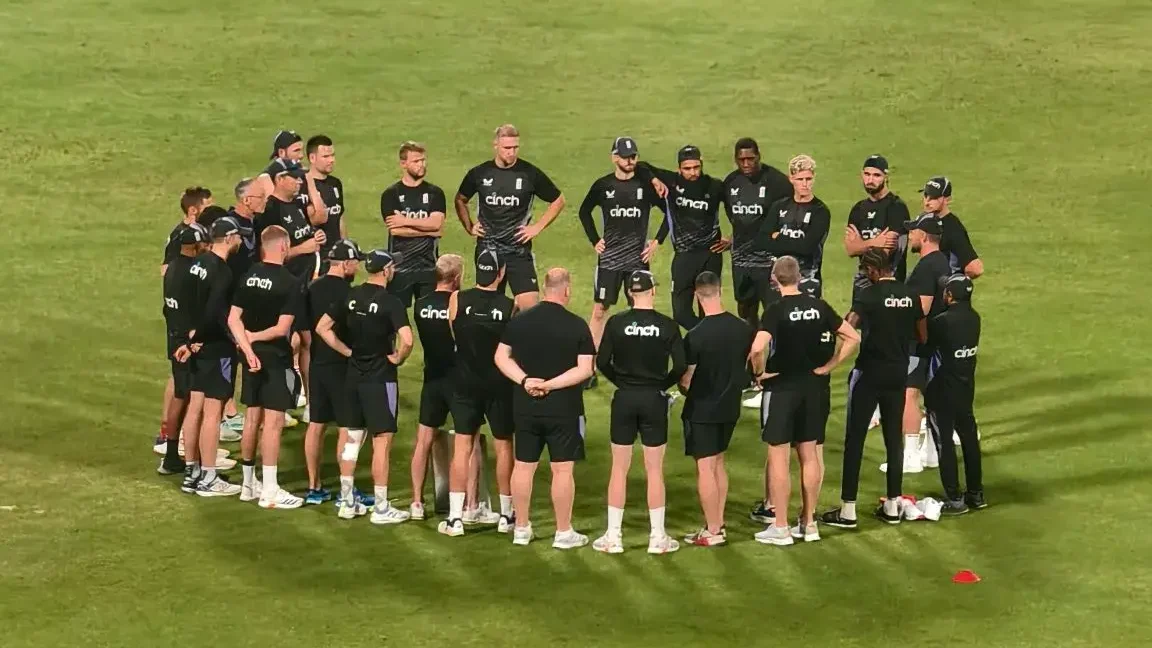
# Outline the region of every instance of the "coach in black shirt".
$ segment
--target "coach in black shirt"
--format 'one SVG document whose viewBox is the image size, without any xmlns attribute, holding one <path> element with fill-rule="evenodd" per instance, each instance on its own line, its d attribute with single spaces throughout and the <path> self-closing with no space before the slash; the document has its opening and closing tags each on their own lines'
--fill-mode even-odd
<svg viewBox="0 0 1152 648">
<path fill-rule="evenodd" d="M 795 536 L 811 542 L 820 539 L 814 515 L 823 475 L 819 445 L 823 443 L 830 406 L 829 374 L 857 347 L 859 335 L 823 300 L 800 292 L 801 275 L 799 263 L 793 257 L 785 256 L 777 259 L 772 272 L 782 297 L 764 313 L 752 352 L 754 368 L 760 376 L 764 396 L 761 405 L 762 440 L 769 445 L 768 456 L 769 489 L 774 523 L 754 537 L 758 542 L 783 546 L 792 544 Z M 801 466 L 803 506 L 800 520 L 795 529 L 789 530 L 787 510 L 790 494 L 789 449 L 793 444 L 796 448 Z M 842 342 L 837 352 L 837 337 Z"/>
<path fill-rule="evenodd" d="M 575 487 L 573 475 L 574 462 L 584 458 L 584 412 L 582 383 L 592 376 L 595 350 L 589 327 L 582 319 L 565 308 L 571 293 L 569 272 L 562 268 L 554 268 L 546 274 L 543 303 L 516 317 L 506 328 L 495 357 L 498 369 L 516 385 L 513 404 L 516 422 L 515 441 L 516 464 L 511 482 L 516 515 L 513 543 L 526 546 L 532 538 L 529 510 L 534 474 L 544 447 L 548 448 L 553 481 L 552 490 L 557 529 L 553 548 L 567 549 L 585 546 L 589 538 L 571 528 L 571 516 Z"/>
<path fill-rule="evenodd" d="M 179 454 L 180 425 L 185 413 L 192 385 L 193 368 L 190 359 L 192 352 L 189 338 L 193 328 L 192 304 L 195 300 L 196 286 L 189 271 L 207 238 L 199 225 L 190 225 L 181 229 L 176 235 L 175 255 L 169 258 L 165 264 L 162 285 L 164 303 L 163 312 L 166 329 L 166 354 L 170 363 L 171 374 L 169 380 L 171 391 L 167 396 L 164 410 L 165 414 L 162 429 L 167 431 L 165 437 L 166 449 L 164 458 L 158 472 L 165 475 L 185 473 L 187 467 Z"/>
<path fill-rule="evenodd" d="M 953 185 L 946 176 L 936 176 L 928 180 L 922 190 L 924 211 L 933 214 L 940 220 L 943 231 L 940 250 L 947 256 L 953 272 L 962 273 L 972 279 L 980 277 L 984 272 L 983 263 L 971 242 L 968 232 L 957 215 L 950 210 Z"/>
<path fill-rule="evenodd" d="M 886 502 L 875 511 L 878 518 L 891 524 L 900 523 L 899 499 L 902 494 L 903 447 L 901 430 L 908 352 L 915 342 L 923 313 L 918 297 L 902 282 L 893 277 L 889 253 L 881 248 L 871 248 L 862 255 L 861 262 L 869 281 L 868 286 L 858 291 L 846 321 L 863 332 L 863 340 L 855 366 L 849 377 L 842 490 L 842 507 L 824 514 L 821 519 L 824 523 L 843 528 L 856 528 L 856 503 L 864 444 L 873 410 L 879 407 L 888 463 Z"/>
<path fill-rule="evenodd" d="M 747 360 L 755 332 L 741 319 L 724 310 L 721 300 L 721 286 L 719 276 L 705 271 L 696 278 L 696 298 L 705 316 L 698 325 L 688 332 L 685 342 L 687 368 L 680 381 L 681 391 L 687 395 L 682 414 L 686 455 L 695 458 L 698 476 L 698 490 L 705 523 L 702 528 L 684 538 L 685 542 L 699 546 L 713 546 L 725 543 L 724 514 L 728 488 L 728 477 L 724 461 L 739 416 L 741 391 L 748 379 Z"/>
<path fill-rule="evenodd" d="M 615 315 L 607 321 L 596 363 L 601 373 L 618 387 L 611 404 L 612 469 L 608 489 L 608 528 L 606 534 L 593 543 L 595 549 L 609 553 L 623 552 L 622 522 L 628 472 L 635 440 L 640 436 L 648 482 L 648 504 L 651 526 L 649 553 L 658 554 L 673 552 L 679 548 L 678 543 L 667 535 L 664 525 L 665 495 L 663 460 L 667 442 L 669 401 L 666 390 L 678 383 L 687 366 L 681 335 L 675 321 L 654 310 L 656 280 L 648 270 L 632 271 L 626 286 L 633 303 L 632 309 Z"/>
</svg>

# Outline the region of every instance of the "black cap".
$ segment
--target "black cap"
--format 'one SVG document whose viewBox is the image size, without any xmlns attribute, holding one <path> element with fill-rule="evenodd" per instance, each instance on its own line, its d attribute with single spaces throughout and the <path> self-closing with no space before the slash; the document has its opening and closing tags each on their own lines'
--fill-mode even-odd
<svg viewBox="0 0 1152 648">
<path fill-rule="evenodd" d="M 905 221 L 904 226 L 909 232 L 913 230 L 919 230 L 938 236 L 942 236 L 943 230 L 941 220 L 931 213 L 924 213 L 913 220 Z"/>
<path fill-rule="evenodd" d="M 945 279 L 943 289 L 945 293 L 952 296 L 953 300 L 958 301 L 970 301 L 973 291 L 974 286 L 972 281 L 965 275 L 961 274 L 956 274 Z"/>
<path fill-rule="evenodd" d="M 644 270 L 636 270 L 630 274 L 628 282 L 628 288 L 629 292 L 644 292 L 653 289 L 657 284 L 655 277 L 650 271 Z"/>
<path fill-rule="evenodd" d="M 701 153 L 699 148 L 693 145 L 686 145 L 677 151 L 677 161 L 678 165 L 684 161 L 693 160 L 700 161 L 702 158 Z"/>
<path fill-rule="evenodd" d="M 207 234 L 203 227 L 195 223 L 186 227 L 180 232 L 179 239 L 181 245 L 192 245 L 202 243 L 208 240 Z"/>
<path fill-rule="evenodd" d="M 366 257 L 360 250 L 355 242 L 349 239 L 340 239 L 334 243 L 332 247 L 328 250 L 327 258 L 336 261 L 362 260 Z"/>
<path fill-rule="evenodd" d="M 492 284 L 496 281 L 500 271 L 505 265 L 505 261 L 493 250 L 489 249 L 485 249 L 477 256 L 476 263 L 476 279 L 477 285 L 484 286 L 488 286 Z"/>
<path fill-rule="evenodd" d="M 270 158 L 277 158 L 277 152 L 282 149 L 286 149 L 298 142 L 302 141 L 302 137 L 294 131 L 290 130 L 280 130 L 274 138 L 273 149 Z"/>
<path fill-rule="evenodd" d="M 888 162 L 885 157 L 877 154 L 873 154 L 866 159 L 863 165 L 863 168 L 875 168 L 887 175 L 889 168 Z"/>
<path fill-rule="evenodd" d="M 615 138 L 612 147 L 611 153 L 622 157 L 634 157 L 638 155 L 638 148 L 636 143 L 632 138 L 625 136 Z"/>
<path fill-rule="evenodd" d="M 306 172 L 298 162 L 278 158 L 273 161 L 269 168 L 269 174 L 274 183 L 276 178 L 282 175 L 287 175 L 299 179 L 305 178 Z"/>
<path fill-rule="evenodd" d="M 252 229 L 241 225 L 234 217 L 228 216 L 224 216 L 217 219 L 212 223 L 210 231 L 213 239 L 220 239 L 232 234 L 246 235 L 251 234 Z"/>
<path fill-rule="evenodd" d="M 365 261 L 365 268 L 368 273 L 375 274 L 381 272 L 398 261 L 398 255 L 394 255 L 386 250 L 380 249 L 374 249 L 364 255 Z"/>
<path fill-rule="evenodd" d="M 929 179 L 920 191 L 922 193 L 929 198 L 952 197 L 952 185 L 949 179 L 944 176 L 936 176 Z"/>
</svg>

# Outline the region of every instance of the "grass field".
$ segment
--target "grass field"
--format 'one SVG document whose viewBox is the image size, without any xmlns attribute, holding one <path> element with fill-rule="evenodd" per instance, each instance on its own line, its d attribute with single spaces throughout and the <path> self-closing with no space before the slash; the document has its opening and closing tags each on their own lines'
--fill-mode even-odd
<svg viewBox="0 0 1152 648">
<path fill-rule="evenodd" d="M 1152 165 L 1148 106 L 1152 100 L 1152 5 L 1113 0 L 749 3 L 684 1 L 431 3 L 345 0 L 306 4 L 171 0 L 10 0 L 0 5 L 3 256 L 6 280 L 0 294 L 0 640 L 5 647 L 209 645 L 248 646 L 488 645 L 507 641 L 519 646 L 828 645 L 1141 646 L 1152 642 L 1149 542 L 1151 369 L 1146 330 L 1151 289 L 1140 282 L 1152 237 L 1147 201 Z M 618 133 L 636 136 L 645 158 L 669 167 L 680 144 L 699 145 L 714 176 L 728 172 L 734 138 L 755 135 L 774 166 L 804 151 L 819 162 L 816 190 L 840 223 L 859 196 L 858 165 L 869 153 L 882 152 L 894 163 L 893 186 L 912 205 L 925 178 L 946 172 L 956 184 L 955 211 L 963 217 L 988 268 L 975 300 L 985 319 L 977 399 L 991 509 L 958 519 L 888 528 L 867 520 L 855 535 L 828 530 L 822 543 L 780 550 L 753 543 L 745 506 L 758 496 L 763 453 L 751 414 L 740 423 L 731 453 L 730 546 L 655 558 L 639 550 L 646 527 L 641 476 L 633 474 L 623 556 L 553 551 L 545 541 L 518 550 L 492 531 L 449 542 L 429 522 L 384 529 L 337 522 L 331 506 L 284 513 L 179 495 L 173 482 L 156 477 L 151 453 L 165 371 L 157 265 L 183 186 L 205 183 L 225 205 L 233 182 L 262 168 L 277 128 L 335 138 L 352 234 L 364 246 L 384 242 L 377 195 L 394 177 L 394 147 L 410 137 L 429 144 L 431 180 L 452 193 L 466 168 L 488 157 L 491 128 L 505 121 L 522 128 L 524 157 L 544 167 L 574 204 L 609 165 L 608 144 Z M 578 468 L 577 529 L 601 533 L 608 466 L 607 386 L 589 394 L 589 459 Z M 538 241 L 541 263 L 572 267 L 581 315 L 590 308 L 592 258 L 571 208 Z M 680 455 L 678 428 L 668 457 L 669 529 L 682 534 L 698 523 L 691 462 Z M 824 271 L 829 302 L 845 309 L 852 270 L 834 226 Z M 824 507 L 838 498 L 843 392 L 836 392 L 830 429 Z M 420 362 L 404 367 L 400 456 L 408 455 L 415 424 Z M 880 442 L 873 434 L 866 453 L 861 499 L 882 494 Z M 304 477 L 299 428 L 288 436 L 281 480 L 299 491 Z M 406 459 L 396 458 L 392 489 L 398 504 L 408 503 Z M 908 479 L 907 491 L 932 495 L 940 486 L 934 470 Z M 552 532 L 543 482 L 537 482 L 538 530 Z M 984 576 L 979 586 L 953 586 L 949 577 L 963 567 Z M 466 238 L 453 220 L 443 248 L 466 251 Z M 657 265 L 665 278 L 672 251 L 663 249 Z"/>
</svg>

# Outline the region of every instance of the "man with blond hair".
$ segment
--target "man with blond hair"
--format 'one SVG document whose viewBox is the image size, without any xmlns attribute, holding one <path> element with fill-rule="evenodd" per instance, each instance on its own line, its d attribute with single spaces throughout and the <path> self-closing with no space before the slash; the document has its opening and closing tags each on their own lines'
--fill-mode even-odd
<svg viewBox="0 0 1152 648">
<path fill-rule="evenodd" d="M 503 283 L 510 287 L 519 310 L 527 310 L 539 300 L 539 290 L 531 242 L 557 218 L 566 204 L 562 193 L 542 170 L 519 157 L 520 134 L 514 125 L 505 124 L 496 129 L 493 142 L 494 158 L 469 170 L 462 181 L 455 199 L 457 216 L 467 232 L 477 240 L 476 257 L 484 250 L 494 250 L 506 263 L 506 276 Z M 549 204 L 538 222 L 532 223 L 532 203 L 535 196 Z M 478 196 L 477 221 L 473 221 L 468 205 L 473 196 Z"/>
<path fill-rule="evenodd" d="M 433 291 L 437 283 L 436 270 L 439 242 L 443 232 L 446 206 L 445 194 L 441 188 L 425 180 L 427 165 L 426 149 L 416 141 L 405 141 L 399 148 L 399 165 L 402 171 L 400 180 L 382 191 L 380 202 L 381 216 L 388 229 L 388 250 L 397 260 L 394 280 L 388 284 L 388 290 L 407 308 Z"/>
</svg>

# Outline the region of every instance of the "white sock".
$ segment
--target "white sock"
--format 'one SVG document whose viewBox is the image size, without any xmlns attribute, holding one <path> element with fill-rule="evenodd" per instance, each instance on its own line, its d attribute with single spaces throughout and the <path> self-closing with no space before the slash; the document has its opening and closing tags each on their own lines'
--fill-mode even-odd
<svg viewBox="0 0 1152 648">
<path fill-rule="evenodd" d="M 666 535 L 665 526 L 665 517 L 666 507 L 663 506 L 658 508 L 649 509 L 650 520 L 651 524 L 651 537 L 662 537 Z"/>
<path fill-rule="evenodd" d="M 344 461 L 356 461 L 363 441 L 365 436 L 365 430 L 361 429 L 351 429 L 347 431 L 349 439 L 345 444 L 340 459 Z"/>
<path fill-rule="evenodd" d="M 513 499 L 511 495 L 505 495 L 501 494 L 499 497 L 500 503 L 500 514 L 508 518 L 511 518 L 513 514 Z"/>
<path fill-rule="evenodd" d="M 216 477 L 216 470 L 213 466 L 213 468 L 207 468 L 203 470 L 202 480 L 206 483 L 211 483 Z"/>
<path fill-rule="evenodd" d="M 255 481 L 255 477 L 254 473 L 255 467 L 254 465 L 242 464 L 243 484 L 251 486 Z"/>
<path fill-rule="evenodd" d="M 277 479 L 277 465 L 262 465 L 262 494 L 266 497 L 274 496 L 279 490 Z"/>
<path fill-rule="evenodd" d="M 856 502 L 842 502 L 841 513 L 841 517 L 848 520 L 854 520 L 857 518 L 856 509 Z"/>
<path fill-rule="evenodd" d="M 449 519 L 453 520 L 462 518 L 466 492 L 453 492 L 449 491 Z"/>
<path fill-rule="evenodd" d="M 624 510 L 625 509 L 608 506 L 608 534 L 618 536 L 621 534 L 622 521 Z"/>
<path fill-rule="evenodd" d="M 195 478 L 201 476 L 201 467 L 199 461 L 193 461 L 188 463 L 191 468 L 191 475 Z"/>
<path fill-rule="evenodd" d="M 895 516 L 899 515 L 899 498 L 890 498 L 885 500 L 884 505 L 884 511 L 886 515 Z"/>
<path fill-rule="evenodd" d="M 386 508 L 390 504 L 388 500 L 388 486 L 375 486 L 374 489 L 375 502 L 377 507 L 382 507 Z"/>
<path fill-rule="evenodd" d="M 354 476 L 340 476 L 340 499 L 347 502 L 352 502 L 354 495 Z"/>
</svg>

